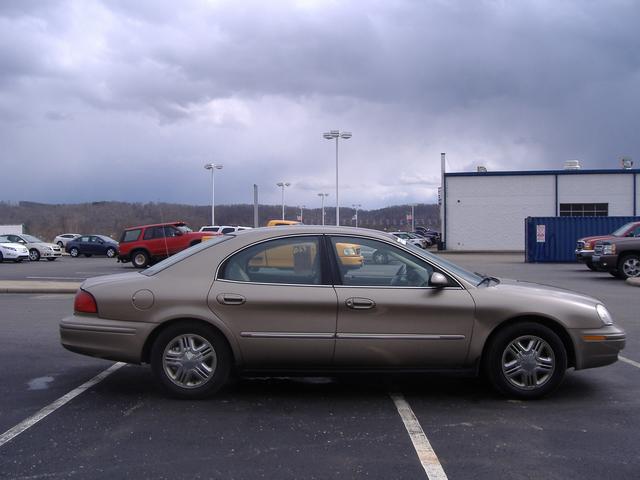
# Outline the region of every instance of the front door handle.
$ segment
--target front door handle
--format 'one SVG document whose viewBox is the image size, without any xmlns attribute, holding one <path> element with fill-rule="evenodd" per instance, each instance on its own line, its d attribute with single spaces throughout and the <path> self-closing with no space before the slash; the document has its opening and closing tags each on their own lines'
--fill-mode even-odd
<svg viewBox="0 0 640 480">
<path fill-rule="evenodd" d="M 226 293 L 222 293 L 224 294 L 220 294 L 216 297 L 218 302 L 225 305 L 241 305 L 246 302 L 246 298 L 242 295 Z"/>
<path fill-rule="evenodd" d="M 345 303 L 347 307 L 353 309 L 360 310 L 373 309 L 376 305 L 374 301 L 366 298 L 358 297 L 351 297 L 346 300 Z"/>
</svg>

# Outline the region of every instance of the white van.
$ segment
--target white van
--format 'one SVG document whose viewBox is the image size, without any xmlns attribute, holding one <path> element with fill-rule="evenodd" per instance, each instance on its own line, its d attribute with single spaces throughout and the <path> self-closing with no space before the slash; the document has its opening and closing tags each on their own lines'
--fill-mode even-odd
<svg viewBox="0 0 640 480">
<path fill-rule="evenodd" d="M 208 232 L 224 234 L 245 230 L 251 229 L 253 227 L 237 226 L 233 226 L 221 225 L 223 226 L 216 225 L 211 226 L 204 226 L 200 228 L 199 232 Z"/>
</svg>

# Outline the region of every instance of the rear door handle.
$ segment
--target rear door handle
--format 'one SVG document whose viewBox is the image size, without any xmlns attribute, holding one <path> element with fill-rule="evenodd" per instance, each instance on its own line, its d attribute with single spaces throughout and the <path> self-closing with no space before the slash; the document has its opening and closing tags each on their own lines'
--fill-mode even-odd
<svg viewBox="0 0 640 480">
<path fill-rule="evenodd" d="M 225 305 L 241 305 L 246 302 L 246 298 L 242 295 L 226 293 L 222 293 L 224 294 L 220 294 L 216 297 L 218 302 Z"/>
<path fill-rule="evenodd" d="M 345 303 L 348 308 L 359 310 L 363 310 L 375 308 L 376 305 L 374 301 L 370 299 L 359 297 L 351 297 L 346 300 Z"/>
</svg>

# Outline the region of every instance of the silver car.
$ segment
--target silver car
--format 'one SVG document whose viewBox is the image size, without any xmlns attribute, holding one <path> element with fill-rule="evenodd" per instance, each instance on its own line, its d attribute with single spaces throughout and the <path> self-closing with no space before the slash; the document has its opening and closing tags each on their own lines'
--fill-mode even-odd
<svg viewBox="0 0 640 480">
<path fill-rule="evenodd" d="M 380 371 L 406 370 L 425 371 L 460 370 L 476 374 L 483 371 L 494 387 L 507 396 L 526 399 L 540 397 L 558 387 L 567 368 L 583 369 L 612 364 L 625 344 L 625 332 L 615 325 L 605 306 L 594 298 L 560 289 L 510 280 L 480 276 L 386 233 L 343 227 L 300 226 L 256 229 L 217 237 L 181 252 L 144 271 L 86 279 L 76 295 L 74 313 L 60 323 L 61 345 L 74 352 L 125 362 L 150 363 L 156 379 L 171 394 L 186 398 L 200 398 L 217 392 L 234 373 L 329 373 L 343 370 Z M 351 264 L 337 251 L 347 243 L 385 254 L 390 262 Z"/>
<path fill-rule="evenodd" d="M 32 261 L 38 261 L 42 258 L 46 258 L 49 261 L 53 261 L 62 256 L 61 248 L 56 244 L 45 242 L 31 235 L 25 234 L 8 234 L 0 236 L 0 241 L 6 241 L 20 244 L 25 246 L 29 252 L 29 259 Z"/>
</svg>

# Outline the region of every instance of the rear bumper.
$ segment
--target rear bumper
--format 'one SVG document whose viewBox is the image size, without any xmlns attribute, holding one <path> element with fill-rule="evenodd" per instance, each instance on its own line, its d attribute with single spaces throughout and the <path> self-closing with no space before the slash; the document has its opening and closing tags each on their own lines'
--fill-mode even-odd
<svg viewBox="0 0 640 480">
<path fill-rule="evenodd" d="M 576 361 L 576 370 L 598 367 L 608 365 L 617 361 L 619 352 L 624 349 L 626 341 L 626 336 L 625 331 L 613 325 L 595 329 L 573 329 L 568 331 L 571 336 L 575 347 Z"/>
<path fill-rule="evenodd" d="M 62 346 L 67 349 L 76 353 L 117 361 L 132 363 L 140 363 L 142 359 L 142 351 L 146 340 L 151 332 L 158 325 L 149 323 L 107 320 L 92 316 L 78 315 L 73 315 L 62 320 L 60 324 L 60 337 Z"/>
</svg>

